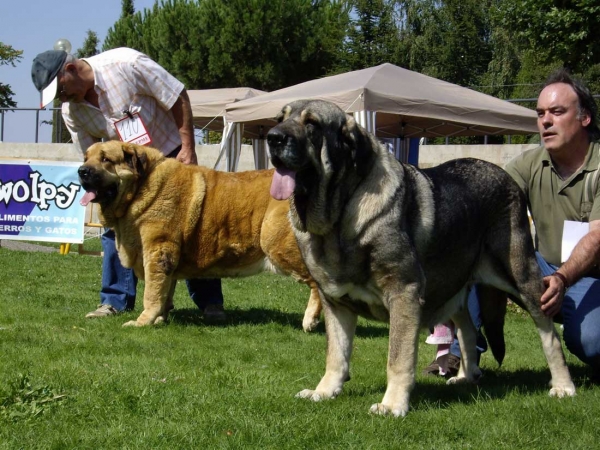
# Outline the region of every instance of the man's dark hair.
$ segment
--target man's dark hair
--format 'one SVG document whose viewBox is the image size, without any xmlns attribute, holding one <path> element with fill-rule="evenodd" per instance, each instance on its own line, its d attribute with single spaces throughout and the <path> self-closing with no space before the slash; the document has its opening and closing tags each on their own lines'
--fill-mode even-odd
<svg viewBox="0 0 600 450">
<path fill-rule="evenodd" d="M 590 123 L 586 128 L 589 134 L 591 140 L 595 140 L 600 139 L 600 128 L 598 122 L 598 108 L 594 98 L 589 89 L 582 80 L 572 76 L 567 69 L 561 68 L 552 73 L 547 79 L 544 85 L 544 88 L 552 84 L 559 83 L 567 84 L 573 88 L 578 98 L 578 115 L 588 114 L 590 118 Z"/>
</svg>

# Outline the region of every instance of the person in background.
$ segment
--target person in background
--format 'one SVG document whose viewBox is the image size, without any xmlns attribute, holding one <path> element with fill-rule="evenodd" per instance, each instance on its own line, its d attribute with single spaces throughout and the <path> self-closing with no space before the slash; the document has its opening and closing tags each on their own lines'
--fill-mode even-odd
<svg viewBox="0 0 600 450">
<path fill-rule="evenodd" d="M 41 108 L 58 98 L 62 103 L 62 116 L 76 146 L 84 153 L 91 144 L 103 140 L 122 140 L 116 124 L 123 120 L 134 120 L 138 128 L 146 131 L 145 142 L 135 141 L 155 147 L 168 157 L 175 158 L 185 164 L 197 164 L 191 106 L 184 85 L 158 64 L 142 53 L 128 48 L 116 48 L 85 59 L 79 59 L 62 50 L 49 50 L 36 56 L 32 65 L 32 81 L 41 94 Z M 108 228 L 102 236 L 102 248 L 104 253 L 99 307 L 85 316 L 89 318 L 107 317 L 134 308 L 135 303 L 137 280 L 132 270 L 122 267 L 116 249 L 114 232 Z M 223 298 L 220 279 L 196 279 L 186 281 L 191 298 L 202 311 L 206 321 L 221 321 L 226 318 L 223 306 Z"/>
</svg>

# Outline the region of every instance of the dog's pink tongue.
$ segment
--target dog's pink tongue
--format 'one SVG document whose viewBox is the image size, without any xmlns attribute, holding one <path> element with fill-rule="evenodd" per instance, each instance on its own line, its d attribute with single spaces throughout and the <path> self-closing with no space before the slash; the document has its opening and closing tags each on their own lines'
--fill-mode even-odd
<svg viewBox="0 0 600 450">
<path fill-rule="evenodd" d="M 86 192 L 80 201 L 80 204 L 83 206 L 87 206 L 90 202 L 96 198 L 96 194 L 93 192 Z"/>
<path fill-rule="evenodd" d="M 295 177 L 296 173 L 288 169 L 282 168 L 278 168 L 275 172 L 272 181 L 270 192 L 271 196 L 277 200 L 284 200 L 289 198 L 292 194 L 294 190 L 295 186 Z"/>
</svg>

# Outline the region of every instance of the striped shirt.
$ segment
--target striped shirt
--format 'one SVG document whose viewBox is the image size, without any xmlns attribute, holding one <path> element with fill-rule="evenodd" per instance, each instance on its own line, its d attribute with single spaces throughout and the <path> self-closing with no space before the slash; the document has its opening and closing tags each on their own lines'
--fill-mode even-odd
<svg viewBox="0 0 600 450">
<path fill-rule="evenodd" d="M 114 124 L 125 117 L 124 111 L 128 111 L 132 114 L 139 113 L 152 141 L 150 145 L 168 155 L 182 143 L 171 109 L 184 88 L 183 84 L 147 56 L 135 50 L 127 48 L 116 48 L 82 60 L 87 62 L 93 70 L 95 82 L 94 88 L 98 96 L 99 109 L 86 101 L 80 102 L 66 102 L 62 104 L 62 116 L 75 144 L 84 153 L 91 144 L 103 139 L 120 140 Z"/>
</svg>

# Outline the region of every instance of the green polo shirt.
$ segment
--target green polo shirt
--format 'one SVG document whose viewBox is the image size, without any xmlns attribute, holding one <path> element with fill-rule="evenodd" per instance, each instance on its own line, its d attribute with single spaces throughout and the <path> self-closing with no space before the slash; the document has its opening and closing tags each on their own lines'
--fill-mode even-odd
<svg viewBox="0 0 600 450">
<path fill-rule="evenodd" d="M 505 169 L 514 178 L 526 195 L 529 207 L 534 223 L 536 232 L 535 241 L 536 248 L 547 262 L 559 266 L 561 263 L 561 249 L 564 220 L 587 222 L 600 219 L 600 192 L 598 179 L 600 166 L 600 146 L 599 142 L 592 142 L 589 147 L 584 165 L 574 174 L 566 180 L 562 180 L 555 169 L 548 153 L 543 146 L 527 151 L 516 157 L 508 163 Z"/>
</svg>

